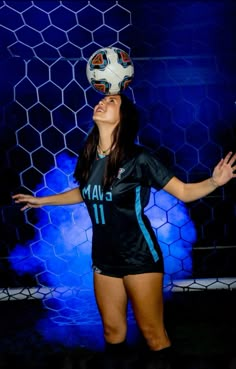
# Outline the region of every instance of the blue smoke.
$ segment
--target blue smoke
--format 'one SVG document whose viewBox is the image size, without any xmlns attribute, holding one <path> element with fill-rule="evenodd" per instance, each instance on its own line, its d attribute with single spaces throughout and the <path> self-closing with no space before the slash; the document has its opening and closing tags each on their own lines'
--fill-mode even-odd
<svg viewBox="0 0 236 369">
<path fill-rule="evenodd" d="M 95 331 L 101 331 L 101 324 L 94 297 L 91 264 L 91 241 L 92 235 L 91 222 L 84 204 L 69 206 L 47 206 L 42 209 L 29 210 L 34 211 L 37 217 L 34 227 L 39 230 L 35 238 L 24 244 L 17 244 L 11 253 L 9 260 L 13 269 L 20 275 L 27 273 L 35 277 L 38 285 L 42 287 L 44 312 L 44 317 L 37 322 L 37 328 L 46 340 L 59 342 L 66 346 L 83 345 L 89 345 L 88 341 L 94 340 Z M 192 268 L 192 245 L 196 239 L 196 232 L 185 205 L 172 196 L 164 192 L 152 190 L 150 200 L 146 210 L 160 243 L 165 260 L 165 286 L 171 285 L 173 279 L 185 278 L 191 276 Z M 36 190 L 36 196 L 42 196 L 67 190 L 74 187 L 73 174 L 75 163 L 75 159 L 66 154 L 59 154 L 57 158 L 57 168 L 49 172 L 46 176 L 47 187 L 39 183 Z M 97 337 L 96 346 L 101 347 L 101 341 Z M 85 326 L 89 327 L 89 333 L 85 333 Z M 133 319 L 131 311 L 129 312 L 131 321 Z M 25 216 L 28 222 L 28 210 Z"/>
</svg>

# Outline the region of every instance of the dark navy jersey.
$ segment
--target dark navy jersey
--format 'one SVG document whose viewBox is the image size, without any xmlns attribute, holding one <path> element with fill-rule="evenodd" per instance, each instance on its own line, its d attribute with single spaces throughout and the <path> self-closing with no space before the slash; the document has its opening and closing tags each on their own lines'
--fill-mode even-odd
<svg viewBox="0 0 236 369">
<path fill-rule="evenodd" d="M 144 210 L 149 201 L 150 193 L 152 187 L 158 190 L 164 187 L 173 176 L 173 175 L 157 158 L 145 149 L 140 149 L 134 157 L 125 161 L 118 171 L 117 176 L 112 185 L 109 191 L 102 192 L 102 181 L 106 163 L 109 157 L 98 158 L 94 161 L 87 184 L 80 188 L 82 196 L 86 204 L 92 223 L 93 228 L 92 249 L 92 258 L 93 264 L 100 268 L 114 267 L 118 270 L 125 271 L 130 271 L 141 270 L 143 266 L 155 263 L 162 257 L 161 251 L 151 224 L 144 212 Z"/>
</svg>

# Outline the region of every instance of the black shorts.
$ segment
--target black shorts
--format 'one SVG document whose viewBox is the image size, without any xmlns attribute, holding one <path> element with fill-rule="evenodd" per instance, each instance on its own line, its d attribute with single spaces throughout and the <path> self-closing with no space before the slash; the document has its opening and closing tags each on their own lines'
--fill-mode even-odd
<svg viewBox="0 0 236 369">
<path fill-rule="evenodd" d="M 122 278 L 125 276 L 129 275 L 133 275 L 147 273 L 164 273 L 164 269 L 163 260 L 161 257 L 156 263 L 141 266 L 133 267 L 121 267 L 98 265 L 93 264 L 92 267 L 93 271 L 96 273 L 104 275 L 118 278 Z"/>
</svg>

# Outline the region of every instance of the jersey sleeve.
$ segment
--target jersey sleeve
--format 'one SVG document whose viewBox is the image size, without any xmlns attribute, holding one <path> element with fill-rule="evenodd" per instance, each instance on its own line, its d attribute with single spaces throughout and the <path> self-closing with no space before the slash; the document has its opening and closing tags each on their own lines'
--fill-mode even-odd
<svg viewBox="0 0 236 369">
<path fill-rule="evenodd" d="M 137 175 L 141 181 L 144 186 L 152 187 L 158 189 L 160 189 L 164 187 L 175 174 L 165 166 L 161 162 L 156 155 L 148 152 L 144 152 L 140 154 L 137 163 Z"/>
</svg>

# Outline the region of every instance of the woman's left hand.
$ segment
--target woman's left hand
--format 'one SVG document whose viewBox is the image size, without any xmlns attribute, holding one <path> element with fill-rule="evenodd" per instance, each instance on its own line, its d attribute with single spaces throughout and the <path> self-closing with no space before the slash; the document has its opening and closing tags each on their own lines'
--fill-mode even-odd
<svg viewBox="0 0 236 369">
<path fill-rule="evenodd" d="M 225 157 L 224 159 L 223 157 L 215 167 L 213 171 L 212 178 L 213 181 L 216 186 L 221 186 L 225 184 L 230 180 L 233 178 L 236 178 L 236 173 L 234 173 L 236 170 L 236 153 L 229 152 Z"/>
</svg>

